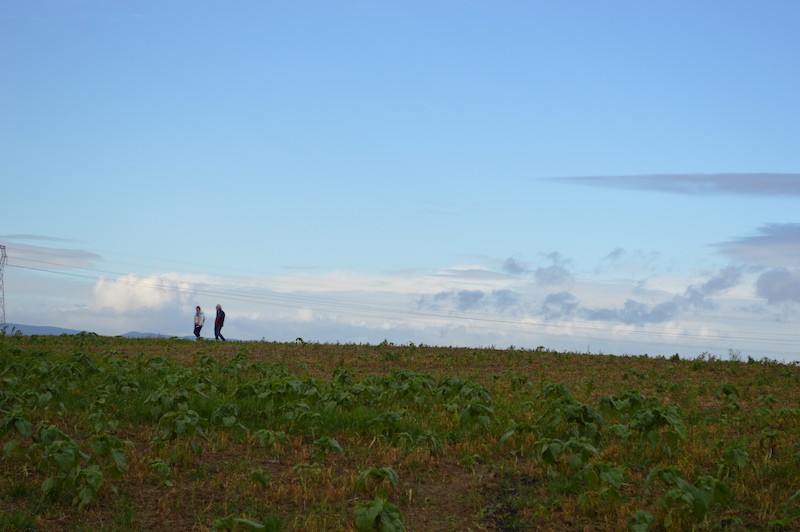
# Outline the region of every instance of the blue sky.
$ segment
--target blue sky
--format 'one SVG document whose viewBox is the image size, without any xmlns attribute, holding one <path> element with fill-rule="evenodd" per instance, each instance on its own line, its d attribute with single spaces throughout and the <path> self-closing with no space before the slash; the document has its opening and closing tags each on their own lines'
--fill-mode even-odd
<svg viewBox="0 0 800 532">
<path fill-rule="evenodd" d="M 717 354 L 800 360 L 800 222 L 796 213 L 800 195 L 798 69 L 800 4 L 794 1 L 546 2 L 433 1 L 425 2 L 342 1 L 132 2 L 6 0 L 0 6 L 0 180 L 0 244 L 6 246 L 5 297 L 7 322 L 61 326 L 117 335 L 131 330 L 187 335 L 197 303 L 210 313 L 218 302 L 227 311 L 226 335 L 233 338 L 445 345 L 533 347 L 622 354 Z"/>
</svg>

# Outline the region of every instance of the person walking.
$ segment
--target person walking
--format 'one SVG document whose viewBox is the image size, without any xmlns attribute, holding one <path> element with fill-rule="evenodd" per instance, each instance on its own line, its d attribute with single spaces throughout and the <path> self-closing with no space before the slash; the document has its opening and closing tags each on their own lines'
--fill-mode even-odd
<svg viewBox="0 0 800 532">
<path fill-rule="evenodd" d="M 221 330 L 224 324 L 225 317 L 225 313 L 222 309 L 220 304 L 216 304 L 216 316 L 214 325 L 214 329 L 215 339 L 225 341 L 225 339 L 222 334 Z"/>
<path fill-rule="evenodd" d="M 205 319 L 205 315 L 202 311 L 200 306 L 196 306 L 196 312 L 194 318 L 194 334 L 199 340 L 200 336 L 201 330 L 204 324 Z"/>
</svg>

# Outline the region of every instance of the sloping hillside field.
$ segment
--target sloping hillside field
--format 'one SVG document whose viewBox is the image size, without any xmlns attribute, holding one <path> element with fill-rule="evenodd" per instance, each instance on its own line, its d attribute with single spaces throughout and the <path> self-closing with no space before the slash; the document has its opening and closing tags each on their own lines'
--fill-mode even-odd
<svg viewBox="0 0 800 532">
<path fill-rule="evenodd" d="M 719 359 L 707 354 L 694 359 L 553 353 L 543 349 L 444 348 L 410 345 L 333 345 L 308 343 L 228 342 L 110 338 L 84 333 L 73 336 L 0 336 L 0 529 L 77 530 L 578 530 L 797 529 L 800 524 L 800 368 L 768 360 Z"/>
</svg>

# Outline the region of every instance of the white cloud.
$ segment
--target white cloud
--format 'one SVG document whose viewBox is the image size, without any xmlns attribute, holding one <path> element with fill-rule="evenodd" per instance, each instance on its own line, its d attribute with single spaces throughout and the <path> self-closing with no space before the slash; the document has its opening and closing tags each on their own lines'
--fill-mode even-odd
<svg viewBox="0 0 800 532">
<path fill-rule="evenodd" d="M 111 309 L 121 313 L 143 309 L 163 309 L 169 307 L 182 306 L 187 304 L 194 293 L 195 287 L 198 283 L 198 279 L 189 279 L 180 275 L 167 273 L 147 276 L 141 276 L 134 274 L 127 274 L 112 280 L 102 276 L 98 279 L 94 288 L 95 304 L 98 309 Z"/>
</svg>

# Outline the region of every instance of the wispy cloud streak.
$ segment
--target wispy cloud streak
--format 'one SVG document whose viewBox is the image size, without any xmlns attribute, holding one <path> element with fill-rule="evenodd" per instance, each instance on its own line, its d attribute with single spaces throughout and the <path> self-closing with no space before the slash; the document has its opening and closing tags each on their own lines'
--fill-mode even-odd
<svg viewBox="0 0 800 532">
<path fill-rule="evenodd" d="M 720 252 L 737 261 L 757 266 L 772 267 L 785 267 L 789 266 L 800 267 L 800 223 L 788 223 L 784 224 L 768 224 L 758 228 L 758 234 L 720 243 L 713 244 Z"/>
<path fill-rule="evenodd" d="M 592 176 L 555 178 L 556 181 L 573 184 L 670 193 L 689 195 L 721 195 L 770 196 L 800 196 L 800 173 L 732 173 L 730 174 L 664 174 L 621 176 Z"/>
</svg>

